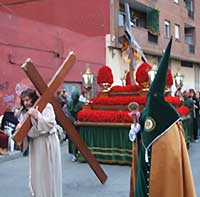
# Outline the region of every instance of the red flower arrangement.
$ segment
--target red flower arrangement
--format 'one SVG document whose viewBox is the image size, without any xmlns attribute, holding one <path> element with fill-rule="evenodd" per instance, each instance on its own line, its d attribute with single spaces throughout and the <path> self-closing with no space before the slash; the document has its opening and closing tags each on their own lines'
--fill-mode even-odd
<svg viewBox="0 0 200 197">
<path fill-rule="evenodd" d="M 99 68 L 97 78 L 97 82 L 98 84 L 107 83 L 112 84 L 113 82 L 113 76 L 112 71 L 109 66 L 103 66 Z"/>
<path fill-rule="evenodd" d="M 175 106 L 178 106 L 182 104 L 182 102 L 179 97 L 175 96 L 165 96 L 165 101 Z"/>
<path fill-rule="evenodd" d="M 97 97 L 92 99 L 92 104 L 95 105 L 127 105 L 131 102 L 135 101 L 136 102 L 140 105 L 145 105 L 146 103 L 146 96 L 144 95 L 140 95 L 142 96 L 121 96 L 105 97 Z"/>
<path fill-rule="evenodd" d="M 190 114 L 190 112 L 189 108 L 183 105 L 183 106 L 176 108 L 176 109 L 179 114 L 179 115 L 184 116 L 186 116 Z"/>
<path fill-rule="evenodd" d="M 126 111 L 119 111 L 97 110 L 84 109 L 80 111 L 79 111 L 77 116 L 79 121 L 90 122 L 121 122 L 125 123 L 130 122 L 131 124 L 132 120 L 131 117 L 127 114 L 130 112 Z"/>
<path fill-rule="evenodd" d="M 77 116 L 79 121 L 88 122 L 109 122 L 128 123 L 132 123 L 133 120 L 132 119 L 128 114 L 129 114 L 129 111 L 122 111 L 102 110 L 98 110 L 84 109 L 80 111 L 79 111 Z M 189 115 L 189 108 L 185 106 L 180 106 L 182 107 L 176 108 L 176 109 L 180 116 L 185 116 Z"/>
<path fill-rule="evenodd" d="M 173 84 L 173 79 L 171 71 L 171 69 L 168 69 L 166 80 L 166 86 L 167 86 L 171 87 Z"/>
<path fill-rule="evenodd" d="M 92 103 L 95 105 L 127 105 L 131 102 L 136 102 L 140 105 L 146 106 L 146 97 L 145 95 L 141 95 L 139 96 L 122 96 L 104 97 L 97 97 L 92 99 Z M 167 96 L 165 97 L 165 101 L 175 106 L 179 106 L 181 105 L 181 101 L 179 97 Z"/>
<path fill-rule="evenodd" d="M 145 62 L 141 64 L 136 71 L 136 81 L 140 84 L 145 82 L 149 82 L 149 77 L 148 73 L 152 68 L 152 66 L 146 62 Z"/>
<path fill-rule="evenodd" d="M 136 85 L 131 85 L 121 86 L 117 86 L 117 85 L 112 87 L 110 90 L 110 92 L 136 92 L 142 90 L 142 87 L 135 84 Z"/>
</svg>

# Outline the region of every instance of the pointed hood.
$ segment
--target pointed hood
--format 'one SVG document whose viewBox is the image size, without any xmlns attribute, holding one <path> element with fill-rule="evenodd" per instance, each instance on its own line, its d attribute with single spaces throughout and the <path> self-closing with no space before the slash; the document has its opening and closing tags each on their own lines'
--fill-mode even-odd
<svg viewBox="0 0 200 197">
<path fill-rule="evenodd" d="M 180 119 L 179 115 L 178 114 L 172 105 L 166 102 L 164 98 L 165 87 L 166 81 L 166 77 L 168 69 L 168 62 L 170 55 L 171 48 L 172 42 L 172 38 L 171 38 L 163 56 L 159 65 L 157 73 L 153 81 L 147 97 L 146 107 L 144 109 L 141 115 L 140 119 L 141 129 L 142 127 L 141 133 L 144 145 L 146 147 L 150 146 L 152 143 L 168 130 L 169 127 L 178 120 Z"/>
<path fill-rule="evenodd" d="M 157 73 L 153 81 L 150 89 L 149 92 L 150 95 L 156 94 L 160 96 L 164 96 L 165 89 L 166 77 L 168 69 L 168 62 L 170 55 L 171 48 L 172 42 L 172 36 L 171 38 L 166 49 L 164 54 L 162 58 L 158 68 Z"/>
</svg>

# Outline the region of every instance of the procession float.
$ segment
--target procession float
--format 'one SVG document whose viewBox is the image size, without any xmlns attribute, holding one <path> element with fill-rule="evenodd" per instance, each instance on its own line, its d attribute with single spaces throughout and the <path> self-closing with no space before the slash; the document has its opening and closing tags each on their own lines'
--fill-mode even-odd
<svg viewBox="0 0 200 197">
<path fill-rule="evenodd" d="M 101 89 L 97 97 L 87 101 L 83 108 L 78 114 L 78 125 L 80 134 L 92 153 L 97 158 L 98 162 L 114 164 L 131 164 L 132 152 L 132 143 L 129 139 L 129 133 L 130 127 L 133 122 L 133 119 L 130 115 L 130 103 L 136 102 L 139 106 L 139 111 L 142 111 L 146 104 L 146 98 L 151 82 L 149 73 L 152 69 L 151 65 L 146 62 L 144 62 L 136 69 L 134 77 L 135 77 L 136 84 L 132 85 L 131 82 L 130 72 L 127 73 L 126 78 L 126 84 L 123 86 L 118 85 L 112 86 L 113 82 L 113 76 L 112 71 L 109 66 L 104 66 L 100 67 L 97 77 L 97 82 Z M 187 108 L 179 97 L 171 96 L 170 88 L 174 83 L 172 74 L 169 68 L 167 75 L 165 91 L 165 100 L 169 103 L 174 106 L 177 111 L 183 119 L 183 123 L 185 131 L 185 137 L 186 143 L 189 143 L 190 135 L 190 123 L 189 108 Z M 84 160 L 80 153 L 79 155 L 79 161 Z"/>
</svg>

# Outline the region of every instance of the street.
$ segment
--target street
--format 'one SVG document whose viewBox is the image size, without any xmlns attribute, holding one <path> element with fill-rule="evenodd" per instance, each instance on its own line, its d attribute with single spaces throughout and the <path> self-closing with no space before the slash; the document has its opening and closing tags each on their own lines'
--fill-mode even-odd
<svg viewBox="0 0 200 197">
<path fill-rule="evenodd" d="M 118 197 L 128 197 L 129 193 L 130 166 L 108 165 L 101 165 L 105 171 L 108 176 L 107 182 L 103 186 L 88 165 L 85 163 L 75 162 L 71 162 L 71 156 L 67 152 L 67 147 L 66 143 L 61 146 L 62 153 L 63 173 L 63 190 L 64 196 L 75 197 L 109 197 L 113 196 Z M 18 157 L 11 159 L 4 160 L 0 158 L 0 197 L 25 197 L 29 196 L 28 179 L 28 157 L 22 157 L 20 154 Z M 200 148 L 200 142 L 198 143 L 192 143 L 189 151 L 193 173 L 195 183 L 196 187 L 197 196 L 200 196 L 200 156 L 199 152 Z"/>
</svg>

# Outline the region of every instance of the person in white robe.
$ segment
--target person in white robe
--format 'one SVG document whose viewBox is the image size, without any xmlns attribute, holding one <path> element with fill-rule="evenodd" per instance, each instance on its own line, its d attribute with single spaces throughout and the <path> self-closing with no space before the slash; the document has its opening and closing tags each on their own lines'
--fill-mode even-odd
<svg viewBox="0 0 200 197">
<path fill-rule="evenodd" d="M 41 113 L 37 109 L 37 107 L 33 108 L 33 106 L 38 97 L 35 91 L 29 88 L 24 90 L 21 94 L 21 99 L 22 109 L 19 118 L 22 121 L 27 114 L 31 116 L 32 127 L 28 133 L 29 149 L 29 185 L 32 197 L 62 197 L 62 168 L 61 159 L 60 144 L 57 133 L 55 115 L 53 107 L 49 102 Z M 22 125 L 18 124 L 17 129 Z"/>
</svg>

